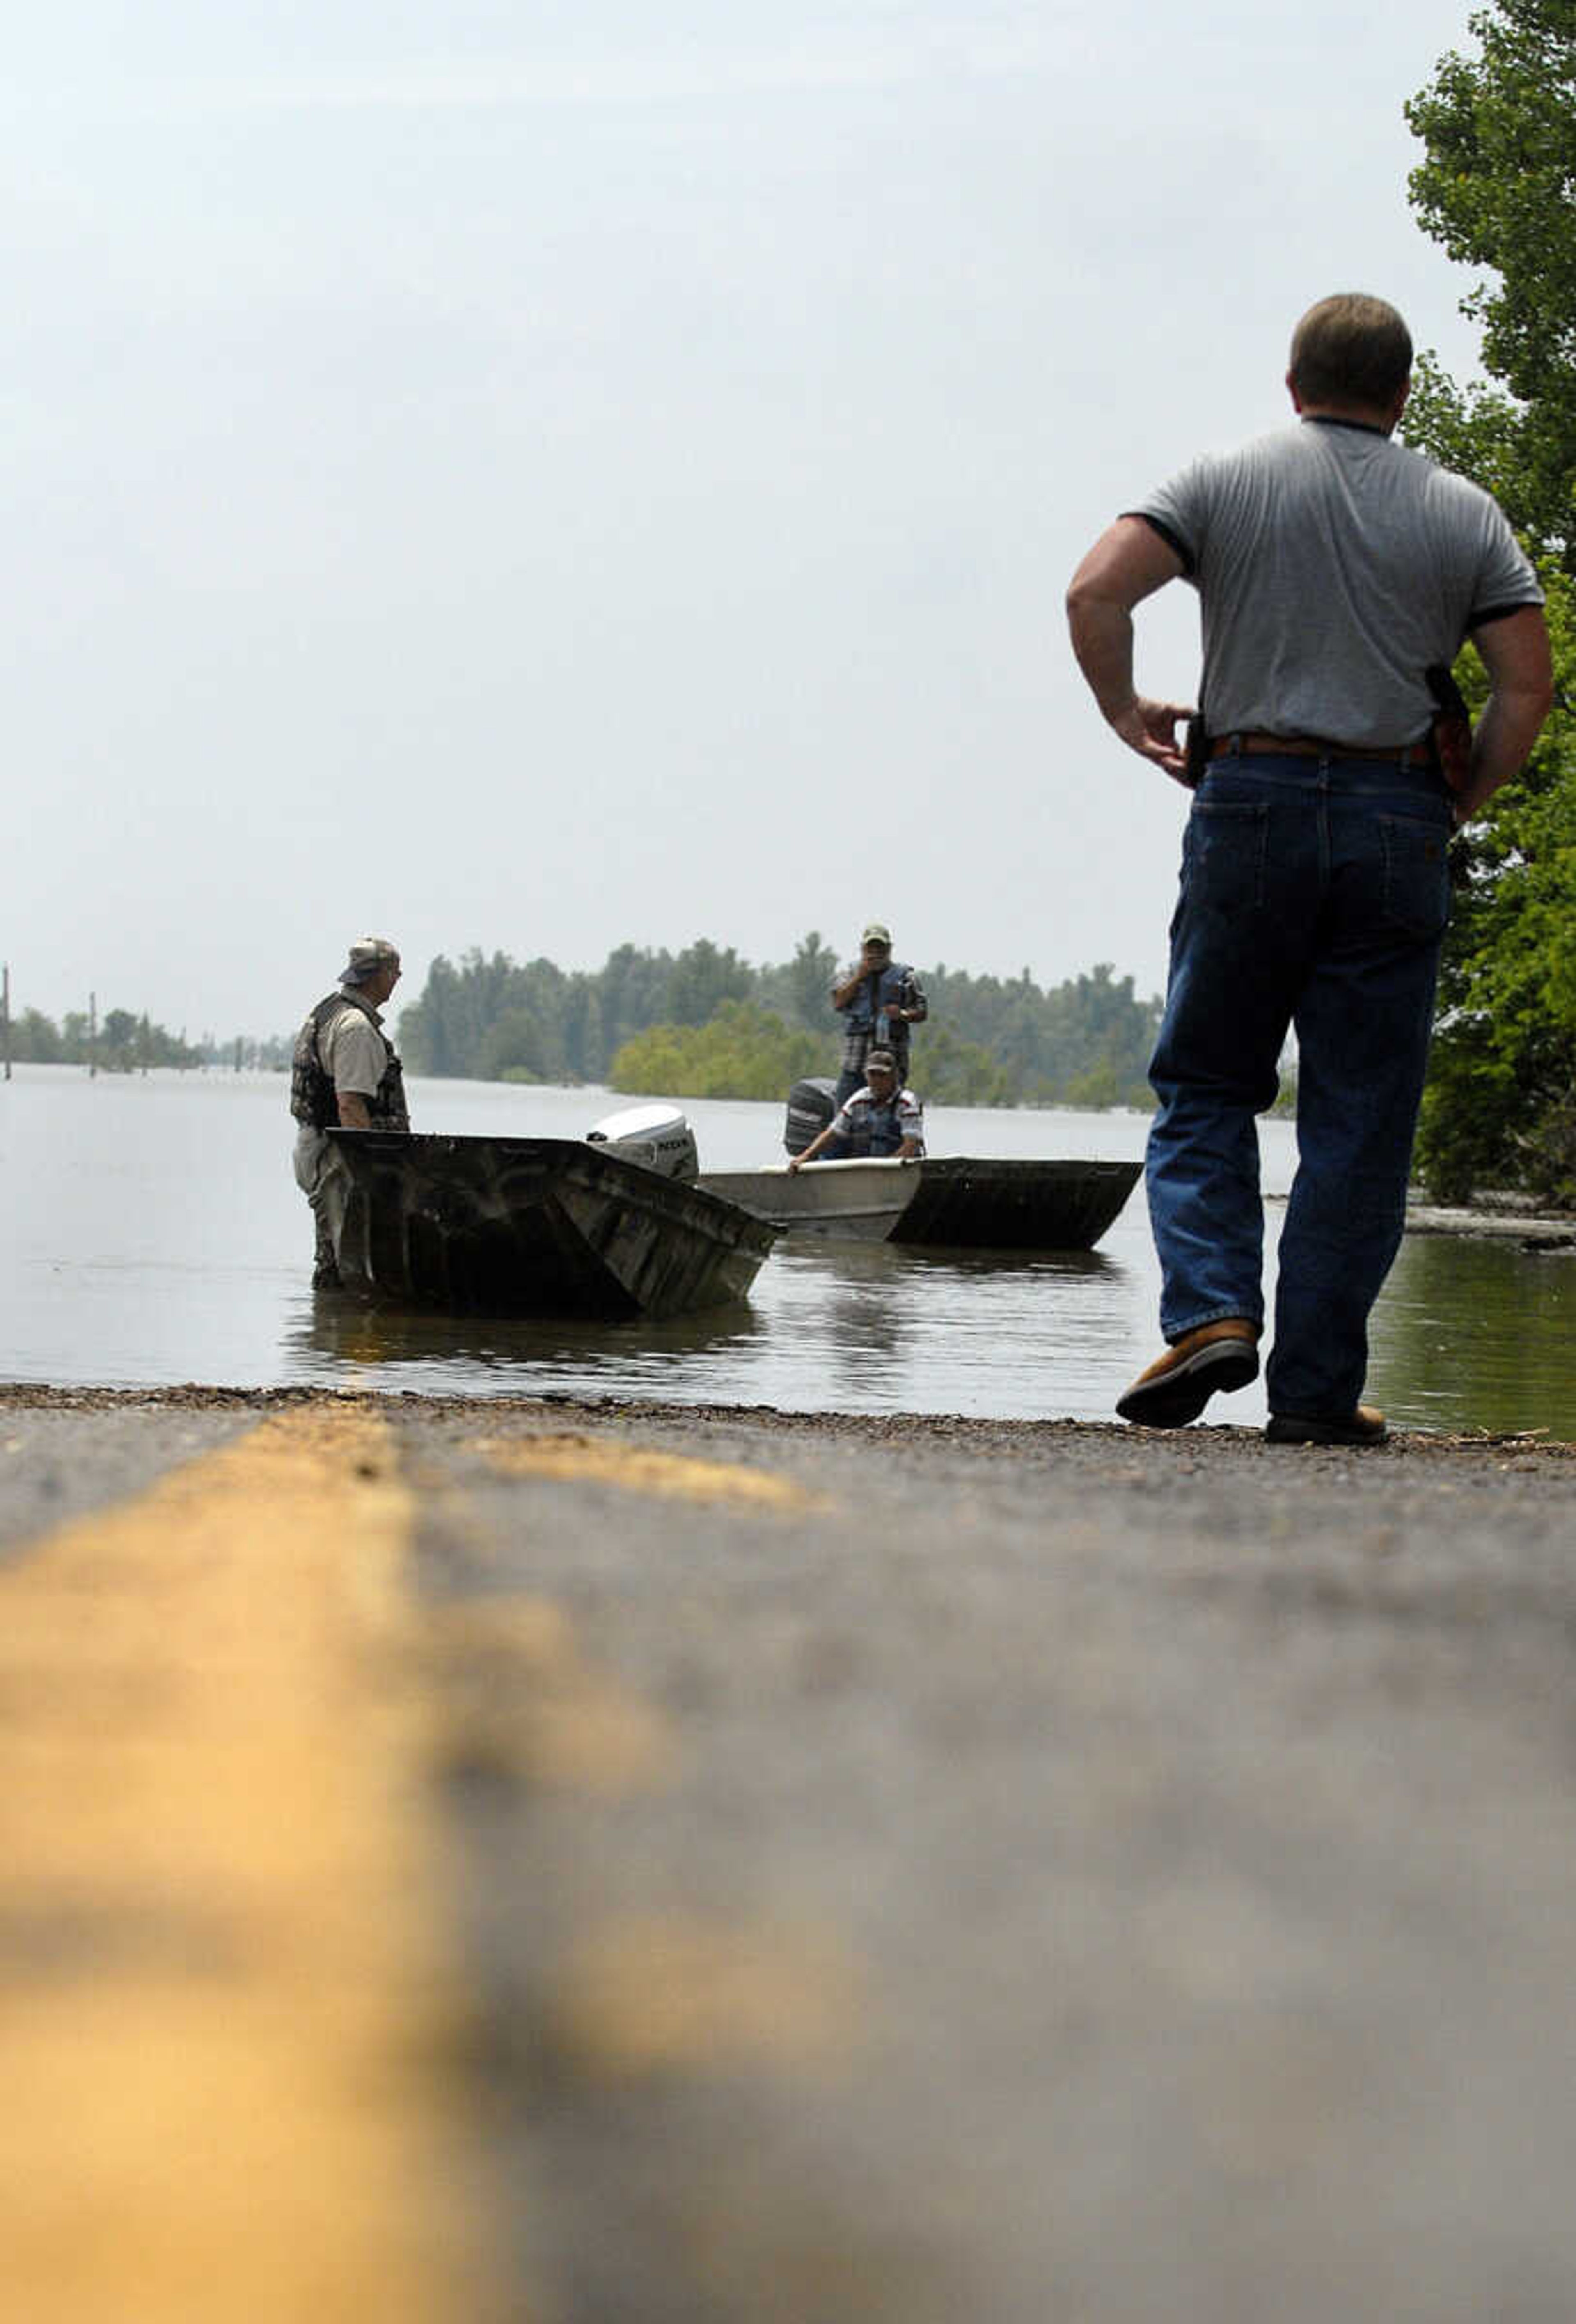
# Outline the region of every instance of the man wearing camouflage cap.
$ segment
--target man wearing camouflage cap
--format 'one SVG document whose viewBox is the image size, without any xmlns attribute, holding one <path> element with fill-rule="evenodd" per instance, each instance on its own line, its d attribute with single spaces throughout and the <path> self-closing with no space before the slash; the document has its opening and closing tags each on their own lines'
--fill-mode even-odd
<svg viewBox="0 0 1576 2324">
<path fill-rule="evenodd" d="M 336 1288 L 340 1277 L 323 1200 L 324 1167 L 331 1152 L 328 1128 L 410 1130 L 400 1059 L 382 1029 L 381 1006 L 390 999 L 401 973 L 398 949 L 385 938 L 370 936 L 353 942 L 338 989 L 317 1004 L 300 1028 L 292 1059 L 290 1110 L 299 1125 L 294 1161 L 296 1177 L 314 1212 L 316 1236 L 313 1288 Z"/>
</svg>

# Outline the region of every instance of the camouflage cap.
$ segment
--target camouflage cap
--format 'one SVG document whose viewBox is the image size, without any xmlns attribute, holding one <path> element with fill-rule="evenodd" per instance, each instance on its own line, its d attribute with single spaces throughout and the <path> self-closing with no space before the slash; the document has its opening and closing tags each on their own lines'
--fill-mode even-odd
<svg viewBox="0 0 1576 2324">
<path fill-rule="evenodd" d="M 885 1047 L 873 1047 L 867 1051 L 864 1063 L 867 1074 L 872 1070 L 881 1070 L 896 1074 L 896 1060 L 893 1051 Z"/>
<path fill-rule="evenodd" d="M 392 963 L 398 964 L 400 957 L 399 948 L 387 939 L 378 936 L 364 936 L 353 941 L 350 946 L 347 964 L 340 978 L 342 983 L 357 984 L 366 981 L 381 968 Z"/>
<path fill-rule="evenodd" d="M 873 942 L 889 946 L 891 942 L 890 931 L 886 925 L 878 921 L 873 921 L 866 925 L 862 932 L 862 942 L 870 943 Z"/>
</svg>

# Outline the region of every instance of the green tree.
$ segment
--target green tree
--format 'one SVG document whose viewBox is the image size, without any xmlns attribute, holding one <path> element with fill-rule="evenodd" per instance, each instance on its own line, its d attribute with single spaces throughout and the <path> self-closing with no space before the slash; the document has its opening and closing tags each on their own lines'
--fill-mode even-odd
<svg viewBox="0 0 1576 2324">
<path fill-rule="evenodd" d="M 1145 1076 L 1159 1019 L 1159 1001 L 1138 1001 L 1130 976 L 1118 979 L 1108 963 L 1045 991 L 1024 971 L 1016 978 L 973 977 L 941 966 L 927 982 L 932 1022 L 916 1036 L 912 1079 L 928 1093 L 931 1055 L 945 1028 L 990 1052 L 1007 1074 L 1008 1094 L 998 1102 L 1097 1102 L 1083 1093 L 1092 1087 L 1111 1087 L 1121 1093 L 1109 1102 L 1149 1103 Z"/>
<path fill-rule="evenodd" d="M 1548 1201 L 1576 1202 L 1576 770 L 1572 763 L 1576 656 L 1571 581 L 1576 576 L 1576 10 L 1570 0 L 1498 0 L 1470 19 L 1478 54 L 1448 53 L 1405 114 L 1426 152 L 1410 181 L 1419 223 L 1459 262 L 1484 270 L 1462 305 L 1482 326 L 1482 359 L 1496 385 L 1459 387 L 1429 355 L 1419 360 L 1404 427 L 1410 442 L 1492 490 L 1538 558 L 1546 586 L 1558 685 L 1557 706 L 1526 769 L 1455 844 L 1456 901 L 1442 967 L 1440 1016 L 1420 1129 L 1419 1169 L 1434 1193 L 1459 1200 L 1486 1183 L 1520 1186 Z M 1480 707 L 1488 684 L 1470 649 L 1456 673 L 1470 701 Z"/>
<path fill-rule="evenodd" d="M 668 981 L 673 964 L 670 954 L 639 950 L 628 943 L 613 950 L 598 976 L 600 1001 L 600 1047 L 594 1064 L 588 1062 L 587 1070 L 590 1078 L 608 1079 L 613 1057 L 626 1040 L 665 1018 Z"/>
<path fill-rule="evenodd" d="M 552 1078 L 547 1065 L 547 1046 L 535 1014 L 526 1007 L 511 1007 L 495 1019 L 483 1038 L 477 1058 L 478 1078 L 540 1083 Z"/>
<path fill-rule="evenodd" d="M 692 1027 L 706 1026 L 726 1001 L 743 1000 L 753 992 L 756 973 L 732 949 L 721 950 L 707 939 L 700 939 L 677 956 L 668 973 L 663 1014 L 668 1022 Z"/>
<path fill-rule="evenodd" d="M 834 1041 L 792 1027 L 755 1003 L 729 999 L 705 1027 L 666 1024 L 652 1028 L 622 1045 L 611 1064 L 610 1085 L 622 1093 L 650 1095 L 781 1100 L 797 1078 L 832 1071 Z"/>
<path fill-rule="evenodd" d="M 140 1028 L 138 1019 L 131 1011 L 112 1008 L 106 1014 L 100 1034 L 99 1062 L 106 1071 L 131 1071 L 139 1061 Z"/>
<path fill-rule="evenodd" d="M 829 994 L 840 964 L 836 953 L 822 940 L 819 931 L 813 930 L 801 939 L 790 962 L 779 966 L 761 969 L 759 977 L 759 998 L 788 1021 L 809 1030 L 820 1031 L 833 1021 Z"/>
<path fill-rule="evenodd" d="M 12 1022 L 12 1052 L 14 1059 L 20 1063 L 58 1063 L 63 1061 L 63 1045 L 60 1032 L 52 1020 L 34 1008 L 27 1008 Z"/>
<path fill-rule="evenodd" d="M 1405 106 L 1407 121 L 1426 152 L 1409 180 L 1413 204 L 1424 229 L 1461 263 L 1488 271 L 1463 302 L 1463 311 L 1482 323 L 1482 363 L 1501 389 L 1461 392 L 1432 364 L 1424 370 L 1411 437 L 1493 488 L 1518 528 L 1576 571 L 1576 10 L 1570 0 L 1498 0 L 1469 19 L 1479 52 L 1473 58 L 1452 51 L 1441 60 L 1432 83 Z"/>
<path fill-rule="evenodd" d="M 977 1043 L 964 1040 L 945 1025 L 926 1044 L 922 1059 L 916 1058 L 908 1078 L 926 1102 L 961 1106 L 985 1107 L 1014 1104 L 1022 1093 L 1018 1081 L 991 1050 Z"/>
<path fill-rule="evenodd" d="M 1553 1204 L 1576 1204 L 1576 723 L 1566 711 L 1553 717 L 1524 775 L 1497 797 L 1488 816 L 1456 842 L 1457 873 L 1452 927 L 1442 967 L 1440 1019 L 1420 1129 L 1419 1167 L 1430 1188 L 1444 1199 L 1464 1199 L 1479 1185 L 1519 1186 Z M 1550 631 L 1563 698 L 1576 695 L 1576 586 L 1553 567 L 1546 569 Z M 1480 698 L 1486 687 L 1479 671 L 1462 673 L 1470 690 Z"/>
<path fill-rule="evenodd" d="M 507 984 L 514 964 L 500 953 L 488 961 L 475 948 L 456 966 L 441 954 L 433 960 L 420 997 L 401 1013 L 401 1038 L 410 1071 L 442 1076 L 465 1076 L 477 1072 L 481 1043 L 489 1026 L 508 1004 Z"/>
</svg>

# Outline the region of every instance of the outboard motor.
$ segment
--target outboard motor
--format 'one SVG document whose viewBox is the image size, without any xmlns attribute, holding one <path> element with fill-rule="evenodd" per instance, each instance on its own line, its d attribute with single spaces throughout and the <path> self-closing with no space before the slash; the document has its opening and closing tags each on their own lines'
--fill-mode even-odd
<svg viewBox="0 0 1576 2324">
<path fill-rule="evenodd" d="M 797 1081 L 792 1087 L 788 1098 L 784 1135 L 785 1149 L 790 1157 L 801 1153 L 833 1120 L 835 1112 L 835 1081 L 830 1078 L 812 1077 Z"/>
<path fill-rule="evenodd" d="M 699 1173 L 696 1137 L 683 1111 L 667 1105 L 652 1104 L 624 1109 L 604 1118 L 586 1133 L 586 1142 L 604 1146 L 622 1159 L 655 1170 L 659 1176 L 692 1183 Z"/>
</svg>

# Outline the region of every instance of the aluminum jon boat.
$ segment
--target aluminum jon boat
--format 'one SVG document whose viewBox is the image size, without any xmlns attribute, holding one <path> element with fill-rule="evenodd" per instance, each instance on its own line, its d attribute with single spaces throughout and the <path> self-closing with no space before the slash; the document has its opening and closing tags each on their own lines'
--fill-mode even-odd
<svg viewBox="0 0 1576 2324">
<path fill-rule="evenodd" d="M 334 1130 L 323 1192 L 343 1286 L 352 1293 L 460 1313 L 567 1318 L 665 1317 L 742 1299 L 777 1237 L 770 1222 L 648 1159 L 630 1159 L 609 1144 L 567 1139 Z"/>
<path fill-rule="evenodd" d="M 1055 1251 L 1091 1250 L 1118 1217 L 1142 1171 L 1138 1161 L 937 1157 L 909 1160 L 870 1158 L 812 1162 L 796 1174 L 781 1164 L 751 1171 L 702 1174 L 700 1185 L 788 1231 L 939 1247 Z"/>
</svg>

